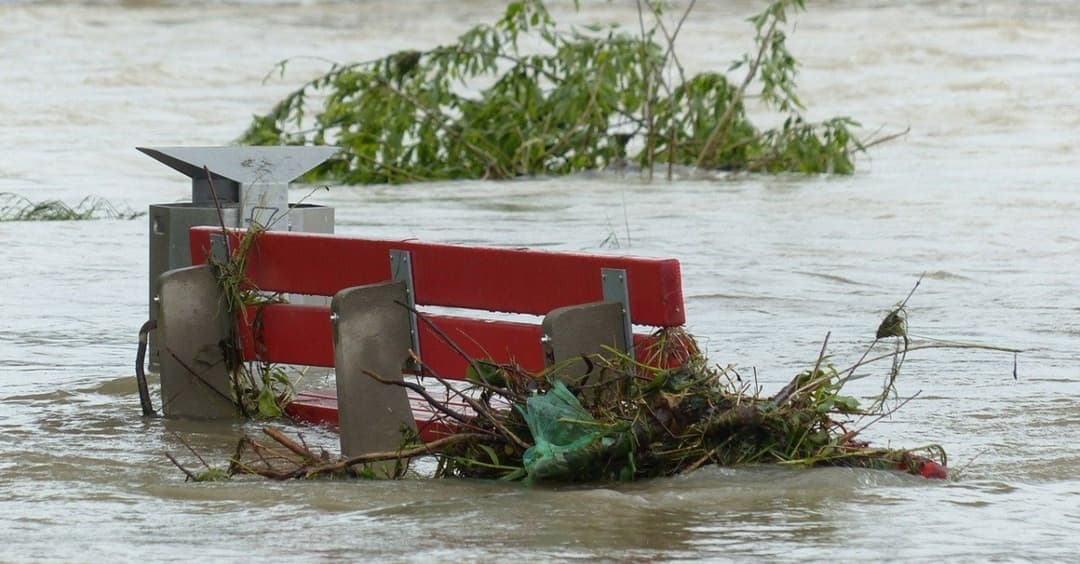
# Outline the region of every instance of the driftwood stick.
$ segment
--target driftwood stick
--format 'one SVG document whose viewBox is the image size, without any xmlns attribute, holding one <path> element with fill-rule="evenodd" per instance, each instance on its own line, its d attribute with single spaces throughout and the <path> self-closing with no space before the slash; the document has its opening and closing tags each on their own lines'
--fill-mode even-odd
<svg viewBox="0 0 1080 564">
<path fill-rule="evenodd" d="M 316 474 L 339 472 L 357 465 L 383 461 L 417 457 L 435 453 L 445 448 L 461 442 L 488 438 L 487 435 L 472 433 L 464 433 L 452 435 L 408 449 L 371 453 L 355 456 L 339 462 L 315 467 L 310 469 L 303 473 L 304 476 L 309 477 Z"/>
<path fill-rule="evenodd" d="M 291 453 L 290 451 L 279 449 L 259 443 L 249 438 L 249 444 L 252 451 L 259 459 L 262 463 L 268 467 L 273 467 L 273 461 L 283 461 L 295 465 L 302 465 L 303 461 L 298 461 Z"/>
<path fill-rule="evenodd" d="M 318 457 L 309 450 L 301 445 L 290 439 L 280 431 L 271 427 L 262 427 L 263 433 L 270 437 L 290 451 L 304 458 L 317 461 Z"/>
</svg>

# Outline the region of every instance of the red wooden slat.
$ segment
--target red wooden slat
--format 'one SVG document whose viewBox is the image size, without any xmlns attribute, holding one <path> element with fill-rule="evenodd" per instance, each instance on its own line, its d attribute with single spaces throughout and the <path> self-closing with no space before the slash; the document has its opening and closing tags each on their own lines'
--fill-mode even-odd
<svg viewBox="0 0 1080 564">
<path fill-rule="evenodd" d="M 673 259 L 639 258 L 451 245 L 408 241 L 370 240 L 331 235 L 285 232 L 265 232 L 254 244 L 249 256 L 248 276 L 254 285 L 264 290 L 329 296 L 344 288 L 390 280 L 389 250 L 410 251 L 417 304 L 423 304 L 543 315 L 558 307 L 588 303 L 603 300 L 600 268 L 619 268 L 627 271 L 631 314 L 634 323 L 657 326 L 677 326 L 685 323 L 679 262 Z M 209 248 L 209 235 L 219 229 L 209 227 L 194 227 L 191 231 L 191 251 L 194 264 L 205 263 Z M 240 232 L 231 231 L 234 249 Z"/>
<path fill-rule="evenodd" d="M 288 416 L 295 420 L 310 424 L 337 428 L 339 424 L 339 414 L 336 396 L 330 392 L 299 392 L 293 402 L 286 406 L 285 411 Z M 457 429 L 440 418 L 435 417 L 435 413 L 427 409 L 418 408 L 414 410 L 418 432 L 421 440 L 428 442 L 441 438 L 454 433 Z"/>
<path fill-rule="evenodd" d="M 339 414 L 336 394 L 332 392 L 299 392 L 294 400 L 286 406 L 285 413 L 293 419 L 314 425 L 321 425 L 337 428 L 339 423 Z"/>
<path fill-rule="evenodd" d="M 336 427 L 338 423 L 338 411 L 336 395 L 333 391 L 319 392 L 301 392 L 286 409 L 286 413 L 296 420 L 316 425 L 327 425 Z M 642 363 L 667 367 L 677 366 L 686 361 L 696 349 L 692 341 L 669 342 L 665 353 L 658 359 L 658 352 L 653 348 L 654 340 L 650 335 L 634 334 L 636 358 Z M 439 374 L 452 379 L 459 379 L 464 372 L 466 364 L 458 354 L 450 352 L 450 348 L 436 353 L 429 339 L 421 342 L 428 351 L 424 356 L 425 361 L 443 369 Z M 427 409 L 414 406 L 414 413 L 421 440 L 430 441 L 452 433 L 453 429 L 444 422 L 432 420 L 436 415 Z M 469 355 L 475 358 L 490 356 L 501 362 L 506 362 L 508 358 L 493 354 L 485 355 L 472 340 L 461 338 L 461 345 Z M 517 348 L 512 350 L 537 350 L 538 358 L 527 361 L 543 364 L 538 345 L 539 327 L 535 327 L 537 339 L 532 342 L 538 346 Z M 448 327 L 451 334 L 457 331 L 448 320 L 462 320 L 459 318 L 440 318 L 435 321 L 445 332 Z M 460 335 L 469 330 L 475 330 L 474 326 L 462 325 Z M 438 339 L 429 328 L 427 338 Z M 518 358 L 519 363 L 531 370 L 537 370 L 523 363 L 523 359 Z M 450 355 L 445 360 L 441 355 Z"/>
<path fill-rule="evenodd" d="M 259 308 L 249 307 L 247 313 L 248 326 L 241 319 L 239 324 L 243 359 L 312 366 L 334 367 L 332 330 L 329 308 L 324 306 L 273 304 Z"/>
<path fill-rule="evenodd" d="M 430 442 L 456 433 L 459 429 L 441 420 L 421 419 L 415 419 L 420 440 L 426 442 Z"/>
<path fill-rule="evenodd" d="M 272 304 L 261 308 L 261 315 L 251 307 L 247 316 L 248 324 L 240 323 L 243 360 L 261 360 L 280 363 L 330 367 L 334 366 L 330 309 L 323 306 Z M 501 363 L 516 362 L 528 371 L 539 371 L 545 366 L 540 341 L 541 331 L 538 325 L 518 322 L 482 320 L 450 316 L 425 314 L 425 318 L 429 320 L 472 358 L 492 360 Z M 463 379 L 468 362 L 426 323 L 420 322 L 420 351 L 423 362 L 438 375 L 451 379 Z M 261 342 L 257 351 L 254 342 Z"/>
<path fill-rule="evenodd" d="M 535 324 L 495 320 L 485 320 L 442 315 L 423 314 L 432 323 L 420 322 L 420 351 L 423 362 L 438 375 L 451 379 L 463 379 L 469 362 L 430 326 L 435 325 L 470 358 L 490 360 L 500 363 L 514 363 L 531 372 L 540 372 L 545 366 L 540 340 L 542 332 L 540 326 Z M 273 304 L 261 307 L 261 314 L 253 307 L 248 310 L 248 325 L 239 322 L 243 360 L 260 360 L 278 363 L 328 367 L 334 366 L 330 309 L 324 306 Z M 649 349 L 652 339 L 649 335 L 634 334 L 635 352 L 638 360 L 647 364 L 664 366 L 678 364 L 687 359 L 686 348 L 679 345 L 664 359 L 654 358 Z M 261 342 L 257 351 L 254 342 Z M 261 339 L 255 340 L 256 332 Z"/>
<path fill-rule="evenodd" d="M 514 362 L 528 371 L 537 372 L 544 368 L 544 359 L 541 344 L 541 329 L 539 325 L 525 323 L 483 320 L 444 316 L 425 316 L 470 358 L 490 360 L 502 364 Z M 438 375 L 453 378 L 464 376 L 469 362 L 427 324 L 420 321 L 420 354 L 422 361 Z"/>
</svg>

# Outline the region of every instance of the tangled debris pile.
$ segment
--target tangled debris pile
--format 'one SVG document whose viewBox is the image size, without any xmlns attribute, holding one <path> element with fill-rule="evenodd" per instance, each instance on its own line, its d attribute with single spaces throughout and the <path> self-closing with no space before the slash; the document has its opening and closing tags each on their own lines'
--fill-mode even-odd
<svg viewBox="0 0 1080 564">
<path fill-rule="evenodd" d="M 292 440 L 273 428 L 263 429 L 278 445 L 268 445 L 244 438 L 229 473 L 255 474 L 274 479 L 310 478 L 322 476 L 371 475 L 371 463 L 397 461 L 397 477 L 405 476 L 412 458 L 433 455 L 438 463 L 434 476 L 509 480 L 571 482 L 644 479 L 686 473 L 711 463 L 724 466 L 768 463 L 804 466 L 839 466 L 897 470 L 930 478 L 946 478 L 946 453 L 938 444 L 906 449 L 875 448 L 861 438 L 862 431 L 903 404 L 887 411 L 885 401 L 909 347 L 903 303 L 887 315 L 874 342 L 896 338 L 895 351 L 838 372 L 825 355 L 828 337 L 814 368 L 804 371 L 773 396 L 763 396 L 732 367 L 709 367 L 690 336 L 680 330 L 665 330 L 654 336 L 649 358 L 656 362 L 643 363 L 616 351 L 583 359 L 590 369 L 584 378 L 560 378 L 558 365 L 540 374 L 528 374 L 514 366 L 472 361 L 470 389 L 455 391 L 453 403 L 422 394 L 451 430 L 440 439 L 423 444 L 415 435 L 405 436 L 399 450 L 336 460 Z M 881 396 L 867 408 L 841 391 L 859 366 L 871 361 L 891 358 L 894 362 Z"/>
</svg>

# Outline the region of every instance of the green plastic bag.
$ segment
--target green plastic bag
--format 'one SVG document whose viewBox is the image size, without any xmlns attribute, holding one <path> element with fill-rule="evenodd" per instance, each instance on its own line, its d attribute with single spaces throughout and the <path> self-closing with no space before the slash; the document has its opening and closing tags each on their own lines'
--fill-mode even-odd
<svg viewBox="0 0 1080 564">
<path fill-rule="evenodd" d="M 543 480 L 571 480 L 588 473 L 588 465 L 603 451 L 605 430 L 582 406 L 572 392 L 561 382 L 557 381 L 546 394 L 531 396 L 524 407 L 518 406 L 534 439 L 534 445 L 524 452 L 523 461 L 530 481 Z"/>
</svg>

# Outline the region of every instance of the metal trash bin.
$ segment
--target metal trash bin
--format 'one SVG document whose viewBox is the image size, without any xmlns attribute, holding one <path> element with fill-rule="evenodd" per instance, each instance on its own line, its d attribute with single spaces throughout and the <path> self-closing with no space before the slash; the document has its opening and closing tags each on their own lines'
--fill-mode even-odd
<svg viewBox="0 0 1080 564">
<path fill-rule="evenodd" d="M 166 271 L 191 265 L 188 236 L 190 227 L 223 224 L 228 227 L 247 228 L 254 222 L 270 230 L 284 230 L 317 233 L 334 233 L 334 209 L 330 206 L 288 203 L 288 187 L 292 181 L 321 163 L 339 150 L 335 147 L 262 146 L 240 146 L 236 147 L 137 147 L 140 151 L 191 178 L 192 182 L 191 202 L 149 205 L 149 319 L 157 321 L 157 313 L 154 301 L 156 280 Z M 151 369 L 159 367 L 159 351 L 151 334 L 148 350 Z"/>
</svg>

